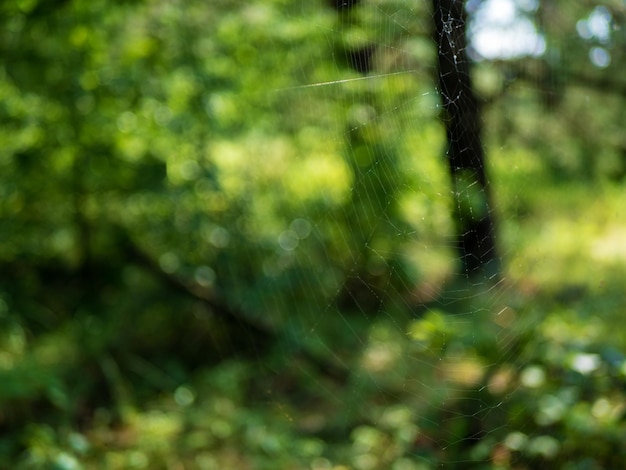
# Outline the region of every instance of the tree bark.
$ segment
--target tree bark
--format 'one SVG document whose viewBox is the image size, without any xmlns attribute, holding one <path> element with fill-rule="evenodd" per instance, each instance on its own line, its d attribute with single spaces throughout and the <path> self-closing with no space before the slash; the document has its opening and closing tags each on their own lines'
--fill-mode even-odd
<svg viewBox="0 0 626 470">
<path fill-rule="evenodd" d="M 448 144 L 446 154 L 455 197 L 458 246 L 465 276 L 474 279 L 495 279 L 499 276 L 500 264 L 495 241 L 495 231 L 489 187 L 484 162 L 484 154 L 481 138 L 481 121 L 478 102 L 474 94 L 470 77 L 470 63 L 467 56 L 465 0 L 433 0 L 434 38 L 438 48 L 438 80 L 443 109 L 442 118 L 446 128 Z"/>
</svg>

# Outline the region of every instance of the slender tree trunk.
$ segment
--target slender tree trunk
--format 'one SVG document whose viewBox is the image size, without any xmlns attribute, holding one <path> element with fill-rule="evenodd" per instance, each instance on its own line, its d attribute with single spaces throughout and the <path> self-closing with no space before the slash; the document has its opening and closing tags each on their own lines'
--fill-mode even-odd
<svg viewBox="0 0 626 470">
<path fill-rule="evenodd" d="M 435 40 L 438 47 L 438 68 L 439 89 L 443 106 L 443 120 L 446 126 L 448 146 L 446 154 L 455 195 L 458 244 L 464 272 L 468 278 L 497 278 L 500 268 L 500 262 L 495 243 L 495 233 L 489 187 L 485 172 L 484 153 L 480 136 L 481 130 L 481 121 L 478 103 L 473 91 L 469 73 L 470 65 L 467 55 L 465 0 L 433 0 L 434 10 Z"/>
</svg>

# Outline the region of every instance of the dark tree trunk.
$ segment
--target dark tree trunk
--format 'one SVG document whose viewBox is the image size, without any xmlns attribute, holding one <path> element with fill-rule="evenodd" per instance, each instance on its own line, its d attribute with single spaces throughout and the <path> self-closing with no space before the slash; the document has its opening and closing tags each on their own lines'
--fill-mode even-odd
<svg viewBox="0 0 626 470">
<path fill-rule="evenodd" d="M 483 147 L 480 139 L 481 123 L 478 103 L 473 91 L 469 73 L 470 65 L 467 55 L 465 0 L 433 0 L 434 8 L 435 40 L 438 47 L 438 68 L 439 90 L 443 106 L 443 120 L 446 126 L 448 146 L 446 154 L 455 195 L 458 244 L 465 274 L 469 278 L 497 278 L 500 268 L 500 262 L 495 244 L 495 235 L 489 187 L 485 172 Z"/>
</svg>

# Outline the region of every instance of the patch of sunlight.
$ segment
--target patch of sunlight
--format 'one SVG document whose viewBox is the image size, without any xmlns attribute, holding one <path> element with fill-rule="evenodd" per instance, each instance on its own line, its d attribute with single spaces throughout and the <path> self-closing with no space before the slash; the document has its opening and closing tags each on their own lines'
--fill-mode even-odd
<svg viewBox="0 0 626 470">
<path fill-rule="evenodd" d="M 404 154 L 409 157 L 404 162 L 406 166 L 405 171 L 409 174 L 413 174 L 419 182 L 420 188 L 426 190 L 429 195 L 433 196 L 442 192 L 447 197 L 446 191 L 441 189 L 449 187 L 449 179 L 445 164 L 441 159 L 441 149 L 445 143 L 442 134 L 446 136 L 439 124 L 434 124 L 430 125 L 426 125 L 417 132 L 412 132 L 404 138 Z"/>
<path fill-rule="evenodd" d="M 588 224 L 579 220 L 562 219 L 558 219 L 544 225 L 545 228 L 539 233 L 539 242 L 548 252 L 560 255 L 575 253 L 579 253 L 582 246 L 589 238 L 595 227 L 591 224 Z"/>
<path fill-rule="evenodd" d="M 527 367 L 521 372 L 520 376 L 520 380 L 522 385 L 528 388 L 539 388 L 545 383 L 546 379 L 546 373 L 544 368 L 538 365 L 532 365 Z"/>
<path fill-rule="evenodd" d="M 136 162 L 141 160 L 144 156 L 148 148 L 148 144 L 145 139 L 137 135 L 118 133 L 116 142 L 119 152 L 120 157 L 129 162 Z"/>
<path fill-rule="evenodd" d="M 600 366 L 602 362 L 600 356 L 597 354 L 584 353 L 580 353 L 575 355 L 570 359 L 570 367 L 574 370 L 584 375 L 588 375 L 593 372 L 597 370 Z"/>
<path fill-rule="evenodd" d="M 284 188 L 289 200 L 301 201 L 323 197 L 334 204 L 344 200 L 349 191 L 350 173 L 342 159 L 335 154 L 316 149 L 314 154 L 300 156 L 288 139 L 280 137 L 264 138 L 257 136 L 250 136 L 241 143 L 237 142 L 224 141 L 213 144 L 210 150 L 212 160 L 219 169 L 222 188 L 231 195 L 241 194 L 246 184 L 251 184 L 263 190 Z"/>
<path fill-rule="evenodd" d="M 264 182 L 273 181 L 280 181 L 288 172 L 296 154 L 294 146 L 289 138 L 285 136 L 280 136 L 276 137 L 268 137 L 264 139 L 253 138 L 248 144 L 248 152 L 252 161 L 257 161 L 258 169 L 257 178 Z"/>
<path fill-rule="evenodd" d="M 322 152 L 297 163 L 297 170 L 290 174 L 284 184 L 288 192 L 301 202 L 322 197 L 325 202 L 331 205 L 340 204 L 346 200 L 350 192 L 351 174 L 345 163 L 335 155 Z"/>
<path fill-rule="evenodd" d="M 247 156 L 243 145 L 237 142 L 228 140 L 218 140 L 212 144 L 209 150 L 213 161 L 222 171 L 233 171 L 238 169 L 245 165 Z"/>
<path fill-rule="evenodd" d="M 537 404 L 539 408 L 535 416 L 535 421 L 541 426 L 548 426 L 558 422 L 563 418 L 566 413 L 569 404 L 559 396 L 548 394 L 540 397 Z"/>
<path fill-rule="evenodd" d="M 445 341 L 445 337 L 450 334 L 450 329 L 445 314 L 439 311 L 433 309 L 428 311 L 422 318 L 414 321 L 410 324 L 408 334 L 415 344 L 422 350 L 431 349 L 437 349 L 441 347 Z"/>
<path fill-rule="evenodd" d="M 598 224 L 591 221 L 583 215 L 556 218 L 547 213 L 545 217 L 553 217 L 542 222 L 522 227 L 523 231 L 516 235 L 508 234 L 519 238 L 519 243 L 523 243 L 524 247 L 518 256 L 509 263 L 516 276 L 526 275 L 532 277 L 535 281 L 551 285 L 561 285 L 566 278 L 569 282 L 577 281 L 582 282 L 588 280 L 591 274 L 589 269 L 591 240 L 596 236 L 598 229 Z"/>
<path fill-rule="evenodd" d="M 562 344 L 574 338 L 581 344 L 590 344 L 597 340 L 602 336 L 604 329 L 603 320 L 595 316 L 591 317 L 585 317 L 584 320 L 578 320 L 577 312 L 572 310 L 564 310 L 554 313 L 544 320 L 541 330 L 548 340 Z"/>
<path fill-rule="evenodd" d="M 626 404 L 620 399 L 617 400 L 605 397 L 600 397 L 593 405 L 591 409 L 592 415 L 600 421 L 607 423 L 614 423 L 620 420 L 626 407 Z"/>
<path fill-rule="evenodd" d="M 513 369 L 508 367 L 503 367 L 498 370 L 490 379 L 488 385 L 488 389 L 492 395 L 501 395 L 509 391 L 514 385 L 514 375 L 515 373 Z"/>
<path fill-rule="evenodd" d="M 182 422 L 180 416 L 174 413 L 166 413 L 154 410 L 147 413 L 139 415 L 135 424 L 140 445 L 143 448 L 158 448 L 164 445 L 164 443 L 170 441 L 182 431 Z"/>
<path fill-rule="evenodd" d="M 368 347 L 363 356 L 362 363 L 363 368 L 371 372 L 381 372 L 388 369 L 394 365 L 402 352 L 400 347 L 396 344 L 380 342 L 376 342 Z"/>
<path fill-rule="evenodd" d="M 402 194 L 399 200 L 399 209 L 403 219 L 415 229 L 420 235 L 427 234 L 435 234 L 448 233 L 451 229 L 451 223 L 448 206 L 450 202 L 451 198 L 443 197 L 434 197 L 424 192 L 420 191 L 415 193 Z"/>
<path fill-rule="evenodd" d="M 601 236 L 592 241 L 590 250 L 592 258 L 597 261 L 608 262 L 622 262 L 626 261 L 626 227 L 619 226 L 617 227 L 612 227 Z"/>
<path fill-rule="evenodd" d="M 228 198 L 241 194 L 244 190 L 248 173 L 245 165 L 253 165 L 248 156 L 244 145 L 231 141 L 218 141 L 213 144 L 210 149 L 211 157 L 219 172 L 220 176 L 220 184 L 222 191 L 226 194 Z"/>
<path fill-rule="evenodd" d="M 539 155 L 524 148 L 493 147 L 488 150 L 490 165 L 494 174 L 494 181 L 498 181 L 502 179 L 510 180 L 515 179 L 520 179 L 520 183 L 527 185 L 528 183 L 527 177 L 538 175 L 545 171 L 544 167 L 544 163 Z"/>
<path fill-rule="evenodd" d="M 126 42 L 122 53 L 122 57 L 125 63 L 133 63 L 152 54 L 158 47 L 156 39 L 146 36 L 140 36 L 137 33 L 137 37 L 132 40 Z"/>
<path fill-rule="evenodd" d="M 466 358 L 462 359 L 456 359 L 447 361 L 442 367 L 443 376 L 449 381 L 464 386 L 473 386 L 480 383 L 484 375 L 484 368 L 482 364 L 476 360 L 471 358 Z"/>
<path fill-rule="evenodd" d="M 560 447 L 560 443 L 554 437 L 550 436 L 540 436 L 533 439 L 529 442 L 527 447 L 530 455 L 540 456 L 546 459 L 550 459 L 557 455 L 559 451 Z"/>
</svg>

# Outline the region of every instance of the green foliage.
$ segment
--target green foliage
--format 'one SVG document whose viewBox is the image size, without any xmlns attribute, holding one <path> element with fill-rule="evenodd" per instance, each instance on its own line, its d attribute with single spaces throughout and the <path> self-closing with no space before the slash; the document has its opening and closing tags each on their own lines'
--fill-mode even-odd
<svg viewBox="0 0 626 470">
<path fill-rule="evenodd" d="M 612 28 L 609 42 L 570 35 L 597 7 L 541 2 L 537 13 L 551 49 L 541 58 L 475 64 L 478 89 L 484 94 L 487 153 L 508 269 L 502 283 L 469 286 L 454 277 L 452 185 L 441 157 L 445 140 L 433 80 L 436 57 L 427 2 L 367 1 L 340 14 L 321 2 L 266 0 L 241 4 L 230 1 L 133 1 L 31 0 L 2 2 L 0 10 L 0 467 L 23 469 L 155 468 L 423 470 L 433 468 L 623 468 L 626 339 L 617 326 L 623 311 L 624 224 L 614 216 L 624 208 L 621 120 L 620 81 L 603 81 L 619 75 L 623 28 Z M 465 196 L 459 212 L 483 210 L 484 197 L 460 177 L 454 188 Z M 349 53 L 370 48 L 372 69 L 364 80 Z M 593 46 L 607 48 L 614 57 L 607 69 L 588 64 Z M 615 26 L 623 19 L 622 7 L 607 1 Z M 560 45 L 558 37 L 571 38 L 579 47 Z"/>
</svg>

